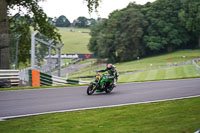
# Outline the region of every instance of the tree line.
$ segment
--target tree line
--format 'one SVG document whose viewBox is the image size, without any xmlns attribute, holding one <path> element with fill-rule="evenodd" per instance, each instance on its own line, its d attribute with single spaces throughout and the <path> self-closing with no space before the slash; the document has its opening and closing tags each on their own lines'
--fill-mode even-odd
<svg viewBox="0 0 200 133">
<path fill-rule="evenodd" d="M 117 10 L 111 13 L 108 19 L 103 19 L 91 28 L 91 37 L 90 41 L 88 45 L 89 50 L 93 52 L 97 56 L 101 58 L 108 58 L 110 62 L 117 62 L 134 60 L 138 57 L 142 57 L 165 52 L 171 52 L 178 49 L 187 48 L 196 48 L 200 47 L 200 0 L 158 0 L 152 3 L 149 2 L 144 5 L 139 5 L 135 3 L 131 3 L 125 8 L 121 10 Z"/>
<path fill-rule="evenodd" d="M 57 27 L 70 27 L 70 26 L 74 27 L 83 28 L 87 28 L 95 24 L 97 20 L 96 20 L 92 18 L 89 19 L 83 16 L 81 16 L 76 19 L 71 23 L 70 22 L 67 18 L 66 16 L 62 15 L 57 18 L 53 18 L 55 19 L 52 18 L 49 18 L 49 22 L 53 24 Z"/>
</svg>

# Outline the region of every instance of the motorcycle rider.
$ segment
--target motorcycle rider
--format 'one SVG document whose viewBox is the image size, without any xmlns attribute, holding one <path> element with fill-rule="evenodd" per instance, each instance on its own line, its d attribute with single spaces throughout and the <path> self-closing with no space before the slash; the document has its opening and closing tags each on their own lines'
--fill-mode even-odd
<svg viewBox="0 0 200 133">
<path fill-rule="evenodd" d="M 107 66 L 105 70 L 100 70 L 96 72 L 106 72 L 107 71 L 108 72 L 110 76 L 107 78 L 112 79 L 113 79 L 113 82 L 115 86 L 118 79 L 119 74 L 118 73 L 115 66 L 111 64 L 107 64 Z"/>
</svg>

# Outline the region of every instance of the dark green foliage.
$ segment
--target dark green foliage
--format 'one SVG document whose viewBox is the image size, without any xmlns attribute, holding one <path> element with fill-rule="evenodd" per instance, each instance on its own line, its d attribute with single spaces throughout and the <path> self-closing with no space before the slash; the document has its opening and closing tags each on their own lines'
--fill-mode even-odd
<svg viewBox="0 0 200 133">
<path fill-rule="evenodd" d="M 198 42 L 198 47 L 200 47 L 200 1 L 198 0 L 181 0 L 182 9 L 181 9 L 179 13 L 179 17 L 181 21 L 182 26 L 186 28 L 188 31 L 189 32 L 192 34 L 191 38 L 197 42 Z"/>
<path fill-rule="evenodd" d="M 99 6 L 99 4 L 101 0 L 83 0 L 86 1 L 88 4 L 87 5 L 89 13 L 93 12 L 95 8 L 95 11 L 97 11 L 97 9 Z"/>
<path fill-rule="evenodd" d="M 91 29 L 91 35 L 92 37 L 88 46 L 90 51 L 94 52 L 95 55 L 101 58 L 107 58 L 111 61 L 115 62 L 132 60 L 139 56 L 152 55 L 153 53 L 170 52 L 182 48 L 192 48 L 197 47 L 197 40 L 199 40 L 199 48 L 200 46 L 200 0 L 158 0 L 150 4 L 149 2 L 144 5 L 138 5 L 134 3 L 130 3 L 125 9 L 119 11 L 115 11 L 109 15 L 109 19 L 105 19 L 99 22 L 96 26 Z"/>
<path fill-rule="evenodd" d="M 56 21 L 56 26 L 59 27 L 69 27 L 71 24 L 67 18 L 63 15 L 61 15 L 61 17 L 60 15 Z"/>
<path fill-rule="evenodd" d="M 11 21 L 10 25 L 10 29 L 11 33 L 18 34 L 16 35 L 21 35 L 20 38 L 19 42 L 18 55 L 18 66 L 20 61 L 21 62 L 25 63 L 30 59 L 30 55 L 29 51 L 31 47 L 31 37 L 30 39 L 31 33 L 29 27 L 32 20 L 31 19 L 29 16 L 20 16 L 16 18 L 12 21 Z M 12 49 L 11 47 L 10 51 Z"/>
<path fill-rule="evenodd" d="M 94 27 L 91 30 L 91 35 L 92 37 L 89 44 L 89 49 L 94 52 L 94 54 L 100 57 L 104 58 L 108 58 L 110 62 L 126 61 L 130 60 L 135 59 L 139 56 L 143 56 L 145 52 L 144 49 L 144 45 L 142 41 L 143 35 L 144 34 L 143 30 L 147 25 L 148 24 L 144 17 L 144 16 L 141 12 L 139 7 L 134 7 L 135 5 L 133 6 L 129 6 L 129 8 L 120 11 L 116 11 L 110 14 L 110 16 L 108 20 L 104 19 Z"/>
<path fill-rule="evenodd" d="M 78 17 L 77 19 L 73 21 L 73 26 L 76 27 L 81 28 L 85 28 L 89 27 L 93 25 L 95 25 L 96 21 L 95 19 L 91 18 L 92 19 L 88 19 L 85 17 Z"/>
<path fill-rule="evenodd" d="M 96 24 L 96 20 L 92 18 L 90 19 L 88 19 L 88 26 L 91 26 Z"/>
<path fill-rule="evenodd" d="M 180 26 L 180 23 L 178 18 L 178 14 L 181 8 L 180 0 L 175 0 L 177 1 L 171 0 L 158 0 L 150 5 L 146 11 L 145 10 L 145 15 L 149 22 L 149 25 L 147 29 L 147 32 L 144 38 L 146 45 L 149 49 L 155 51 L 159 51 L 165 49 L 164 51 L 168 51 L 168 52 L 172 51 L 177 48 L 181 45 L 187 43 L 189 39 L 189 37 L 186 31 L 183 27 Z"/>
<path fill-rule="evenodd" d="M 57 31 L 56 27 L 51 23 L 47 22 L 49 21 L 49 19 L 40 6 L 39 8 L 38 2 L 42 0 L 7 0 L 9 10 L 14 8 L 14 6 L 21 7 L 25 8 L 27 11 L 26 15 L 19 18 L 20 17 L 14 17 L 11 19 L 10 20 L 10 33 L 13 34 L 20 34 L 22 35 L 20 39 L 19 46 L 19 62 L 21 62 L 26 63 L 30 58 L 30 52 L 29 54 L 30 48 L 30 29 L 32 26 L 34 30 L 38 30 L 41 33 L 50 38 L 61 41 L 61 36 Z M 20 9 L 19 7 L 19 12 L 23 12 Z"/>
<path fill-rule="evenodd" d="M 87 23 L 87 18 L 85 17 L 78 17 L 74 22 L 74 26 L 77 27 L 81 28 L 86 27 Z"/>
</svg>

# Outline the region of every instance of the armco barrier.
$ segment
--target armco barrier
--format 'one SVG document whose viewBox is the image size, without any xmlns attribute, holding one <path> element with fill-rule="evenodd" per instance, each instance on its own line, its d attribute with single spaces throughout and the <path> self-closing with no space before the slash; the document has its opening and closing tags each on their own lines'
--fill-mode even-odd
<svg viewBox="0 0 200 133">
<path fill-rule="evenodd" d="M 86 81 L 81 81 L 81 82 L 77 80 L 65 79 L 60 77 L 54 76 L 49 75 L 38 71 L 36 70 L 29 70 L 29 80 L 30 84 L 34 87 L 45 86 L 55 86 L 60 85 L 75 84 L 85 84 L 89 82 Z"/>
<path fill-rule="evenodd" d="M 196 70 L 200 72 L 200 67 L 197 63 L 196 65 L 195 59 L 192 63 L 196 69 Z"/>
<path fill-rule="evenodd" d="M 19 78 L 19 70 L 0 70 L 0 80 L 5 80 L 6 79 L 10 80 L 11 86 L 18 86 L 20 81 Z"/>
</svg>

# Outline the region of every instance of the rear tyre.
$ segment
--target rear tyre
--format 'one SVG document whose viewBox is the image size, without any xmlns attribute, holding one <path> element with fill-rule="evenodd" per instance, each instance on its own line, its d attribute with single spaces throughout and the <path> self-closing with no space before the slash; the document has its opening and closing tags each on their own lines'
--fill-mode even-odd
<svg viewBox="0 0 200 133">
<path fill-rule="evenodd" d="M 113 89 L 114 88 L 114 84 L 113 84 L 109 86 L 105 89 L 106 94 L 107 93 L 110 93 Z"/>
<path fill-rule="evenodd" d="M 87 93 L 88 95 L 92 95 L 95 91 L 96 90 L 96 86 L 95 85 L 94 86 L 92 82 L 88 87 L 87 89 Z"/>
</svg>

